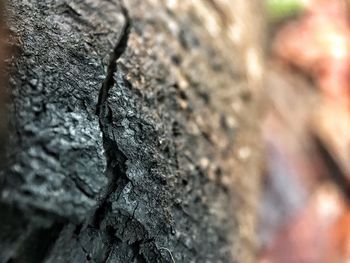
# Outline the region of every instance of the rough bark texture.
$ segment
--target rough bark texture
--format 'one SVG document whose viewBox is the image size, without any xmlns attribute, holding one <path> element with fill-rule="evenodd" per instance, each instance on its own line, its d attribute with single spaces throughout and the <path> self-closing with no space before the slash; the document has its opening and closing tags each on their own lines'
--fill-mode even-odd
<svg viewBox="0 0 350 263">
<path fill-rule="evenodd" d="M 10 82 L 12 97 L 9 107 L 10 135 L 7 152 L 8 162 L 2 174 L 0 233 L 0 262 L 213 262 L 250 261 L 253 250 L 252 238 L 254 226 L 253 210 L 256 196 L 258 158 L 256 136 L 255 89 L 261 78 L 261 66 L 258 47 L 258 21 L 254 15 L 258 4 L 253 1 L 192 1 L 129 0 L 123 3 L 117 0 L 75 0 L 71 1 L 49 0 L 12 0 L 8 4 L 10 30 L 18 37 L 21 51 L 15 62 Z M 249 28 L 243 21 L 249 20 Z"/>
<path fill-rule="evenodd" d="M 5 159 L 5 152 L 7 135 L 6 130 L 7 132 L 6 109 L 7 89 L 6 89 L 8 77 L 8 62 L 10 58 L 12 52 L 9 44 L 10 42 L 8 31 L 5 21 L 5 12 L 4 3 L 0 1 L 0 161 Z M 4 161 L 0 162 L 0 170 L 5 167 Z M 1 186 L 1 179 L 0 184 Z"/>
</svg>

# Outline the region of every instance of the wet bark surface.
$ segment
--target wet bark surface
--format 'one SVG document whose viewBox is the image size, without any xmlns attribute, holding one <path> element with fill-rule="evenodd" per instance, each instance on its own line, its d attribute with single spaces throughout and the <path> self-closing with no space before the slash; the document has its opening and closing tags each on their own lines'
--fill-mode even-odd
<svg viewBox="0 0 350 263">
<path fill-rule="evenodd" d="M 77 0 L 66 2 L 56 0 L 34 1 L 15 1 L 8 3 L 10 31 L 18 38 L 20 53 L 14 63 L 10 82 L 11 102 L 9 106 L 9 136 L 6 168 L 1 174 L 2 183 L 0 209 L 0 262 L 236 262 L 241 254 L 252 252 L 251 238 L 254 219 L 246 213 L 254 208 L 257 180 L 257 142 L 246 138 L 256 134 L 256 116 L 252 106 L 255 100 L 252 88 L 258 81 L 256 68 L 261 66 L 254 46 L 246 45 L 255 42 L 251 36 L 239 44 L 235 43 L 227 35 L 232 23 L 229 12 L 239 12 L 239 6 L 226 10 L 224 4 L 215 4 L 211 1 L 196 5 L 176 2 L 130 0 L 123 3 L 116 0 L 105 1 Z M 256 62 L 255 68 L 246 62 L 247 58 Z M 213 30 L 219 26 L 225 28 L 222 32 Z"/>
</svg>

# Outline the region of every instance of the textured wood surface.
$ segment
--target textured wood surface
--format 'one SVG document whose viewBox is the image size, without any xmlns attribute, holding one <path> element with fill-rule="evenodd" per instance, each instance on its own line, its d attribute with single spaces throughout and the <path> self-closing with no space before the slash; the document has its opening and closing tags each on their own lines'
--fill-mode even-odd
<svg viewBox="0 0 350 263">
<path fill-rule="evenodd" d="M 257 19 L 258 3 L 253 1 L 155 1 L 130 0 L 123 3 L 117 0 L 102 1 L 86 0 L 61 1 L 55 0 L 41 0 L 23 1 L 15 0 L 8 3 L 10 29 L 20 40 L 20 53 L 14 64 L 10 82 L 12 97 L 9 107 L 10 133 L 7 168 L 1 174 L 5 184 L 1 191 L 1 211 L 6 216 L 0 217 L 0 258 L 7 262 L 241 262 L 249 262 L 253 259 L 254 210 L 257 193 L 259 161 L 256 106 L 262 74 L 262 66 L 259 45 L 261 25 Z"/>
</svg>

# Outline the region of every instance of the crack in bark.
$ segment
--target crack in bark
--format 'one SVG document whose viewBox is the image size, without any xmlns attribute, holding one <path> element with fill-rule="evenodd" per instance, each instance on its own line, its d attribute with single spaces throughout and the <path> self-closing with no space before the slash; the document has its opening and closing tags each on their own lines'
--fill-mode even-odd
<svg viewBox="0 0 350 263">
<path fill-rule="evenodd" d="M 99 123 L 103 138 L 103 145 L 107 161 L 107 166 L 106 171 L 109 182 L 103 198 L 95 212 L 93 218 L 93 225 L 95 228 L 99 228 L 102 221 L 109 209 L 111 205 L 109 198 L 112 193 L 119 192 L 118 197 L 129 180 L 126 175 L 126 164 L 127 158 L 122 151 L 120 151 L 116 141 L 110 140 L 107 135 L 107 131 L 108 131 L 112 121 L 112 112 L 107 102 L 109 90 L 116 84 L 114 77 L 118 70 L 117 63 L 119 59 L 126 49 L 131 26 L 131 20 L 127 10 L 121 2 L 120 7 L 125 20 L 122 30 L 119 36 L 110 58 L 109 64 L 107 70 L 107 75 L 100 89 L 98 99 L 96 110 L 96 114 L 99 118 Z"/>
<path fill-rule="evenodd" d="M 110 58 L 109 64 L 107 70 L 107 75 L 105 80 L 102 85 L 99 92 L 98 101 L 96 109 L 96 114 L 100 117 L 102 109 L 101 109 L 105 104 L 108 97 L 108 91 L 112 88 L 115 83 L 114 76 L 117 71 L 117 61 L 125 51 L 127 47 L 127 44 L 130 32 L 131 24 L 131 19 L 127 10 L 122 3 L 120 4 L 121 10 L 125 20 L 123 27 Z"/>
<path fill-rule="evenodd" d="M 126 229 L 127 229 L 129 222 L 130 222 L 134 219 L 136 210 L 137 210 L 138 206 L 138 203 L 133 211 L 132 216 L 131 214 L 127 220 L 126 220 L 123 228 L 121 232 L 121 236 L 123 237 Z"/>
</svg>

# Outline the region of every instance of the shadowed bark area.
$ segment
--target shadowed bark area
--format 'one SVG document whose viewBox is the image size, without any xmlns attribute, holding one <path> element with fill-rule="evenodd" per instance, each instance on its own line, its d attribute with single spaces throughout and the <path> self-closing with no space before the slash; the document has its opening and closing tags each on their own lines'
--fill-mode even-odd
<svg viewBox="0 0 350 263">
<path fill-rule="evenodd" d="M 8 78 L 8 61 L 10 57 L 13 52 L 10 45 L 11 41 L 9 33 L 6 24 L 4 3 L 0 0 L 0 159 L 5 160 L 5 151 L 7 134 L 6 131 L 7 124 L 6 117 L 6 106 L 5 106 L 7 98 L 7 92 L 6 88 L 8 84 L 7 82 Z M 4 160 L 0 163 L 0 169 L 5 168 Z M 2 182 L 0 177 L 0 187 Z"/>
<path fill-rule="evenodd" d="M 55 0 L 40 0 L 27 1 L 13 0 L 8 5 L 10 31 L 20 39 L 20 54 L 14 63 L 10 82 L 12 98 L 9 108 L 10 136 L 8 144 L 8 162 L 1 176 L 4 183 L 1 192 L 0 221 L 0 258 L 5 262 L 231 262 L 244 258 L 246 263 L 253 259 L 254 210 L 258 182 L 259 154 L 256 106 L 257 88 L 261 80 L 258 22 L 254 15 L 258 8 L 257 2 L 236 0 L 234 5 L 221 1 L 205 1 L 195 4 L 178 1 L 110 1 L 76 0 L 66 2 Z M 251 19 L 250 27 L 244 27 L 244 19 Z"/>
</svg>

